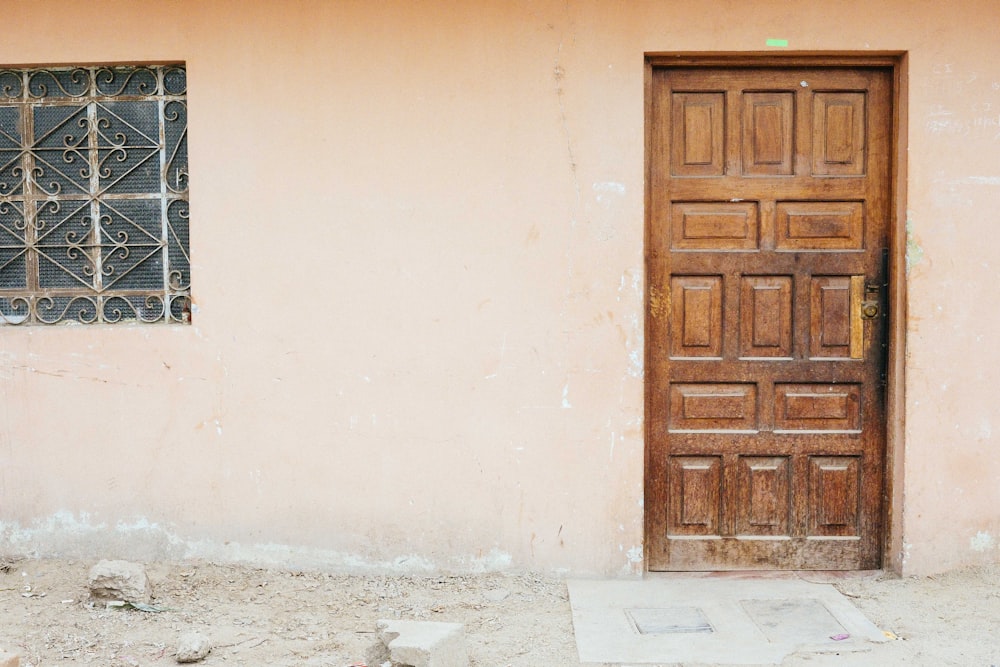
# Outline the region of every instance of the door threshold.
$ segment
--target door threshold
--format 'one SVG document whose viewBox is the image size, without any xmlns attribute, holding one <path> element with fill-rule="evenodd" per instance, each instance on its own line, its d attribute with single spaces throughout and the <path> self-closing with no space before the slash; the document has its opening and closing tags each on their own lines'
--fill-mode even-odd
<svg viewBox="0 0 1000 667">
<path fill-rule="evenodd" d="M 709 579 L 758 580 L 800 580 L 812 583 L 827 583 L 832 584 L 842 581 L 869 580 L 880 579 L 888 577 L 895 578 L 894 574 L 884 569 L 875 570 L 728 570 L 706 571 L 645 571 L 642 579 L 652 580 L 663 579 L 690 579 L 694 578 Z"/>
</svg>

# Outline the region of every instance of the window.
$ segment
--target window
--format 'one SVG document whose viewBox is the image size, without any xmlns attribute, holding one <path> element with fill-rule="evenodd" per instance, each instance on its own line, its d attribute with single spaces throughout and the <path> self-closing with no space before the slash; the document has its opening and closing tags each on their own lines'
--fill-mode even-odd
<svg viewBox="0 0 1000 667">
<path fill-rule="evenodd" d="M 0 324 L 112 323 L 121 322 L 162 323 L 190 322 L 190 265 L 189 261 L 186 73 L 182 66 L 0 69 Z"/>
</svg>

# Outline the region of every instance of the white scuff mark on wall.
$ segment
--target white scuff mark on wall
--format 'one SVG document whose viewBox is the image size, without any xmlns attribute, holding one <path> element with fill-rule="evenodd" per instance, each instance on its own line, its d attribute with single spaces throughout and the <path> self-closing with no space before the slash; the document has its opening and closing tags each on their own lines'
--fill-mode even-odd
<svg viewBox="0 0 1000 667">
<path fill-rule="evenodd" d="M 635 309 L 627 316 L 628 326 L 624 332 L 626 349 L 629 361 L 627 372 L 628 376 L 635 378 L 642 378 L 644 371 L 644 334 L 642 326 L 641 311 L 644 303 L 643 284 L 643 273 L 641 269 L 627 269 L 621 276 L 618 290 L 617 301 L 621 303 L 623 296 L 628 297 L 628 303 Z"/>
<path fill-rule="evenodd" d="M 607 182 L 597 182 L 593 183 L 592 188 L 595 194 L 596 201 L 607 209 L 617 200 L 623 198 L 626 192 L 626 186 L 622 183 L 609 181 Z"/>
<path fill-rule="evenodd" d="M 618 289 L 617 301 L 621 302 L 622 296 L 626 294 L 626 289 L 631 289 L 632 295 L 640 304 L 643 296 L 642 291 L 642 269 L 625 269 L 621 277 Z"/>
<path fill-rule="evenodd" d="M 493 379 L 499 376 L 499 375 L 503 369 L 507 343 L 507 332 L 505 332 L 499 349 L 499 358 L 497 364 L 496 369 L 493 373 L 486 375 L 484 379 Z"/>
<path fill-rule="evenodd" d="M 156 522 L 150 522 L 146 517 L 139 517 L 129 521 L 120 520 L 115 524 L 115 529 L 119 534 L 128 535 L 132 535 L 144 533 L 149 533 L 161 535 L 169 544 L 176 545 L 181 545 L 183 542 L 178 536 L 168 531 Z"/>
<path fill-rule="evenodd" d="M 92 523 L 90 515 L 83 511 L 78 516 L 68 511 L 59 511 L 49 516 L 35 521 L 30 528 L 26 528 L 15 522 L 0 522 L 0 539 L 14 544 L 31 541 L 36 533 L 47 533 L 64 532 L 71 535 L 75 535 L 87 532 L 107 529 L 107 523 Z"/>
<path fill-rule="evenodd" d="M 625 563 L 619 572 L 623 575 L 642 575 L 643 551 L 641 546 L 632 546 L 626 552 L 621 544 L 618 551 L 624 552 L 625 558 Z"/>
<path fill-rule="evenodd" d="M 263 495 L 262 482 L 262 472 L 260 469 L 257 469 L 249 471 L 249 477 L 251 481 L 254 485 L 256 489 L 258 497 Z"/>
<path fill-rule="evenodd" d="M 473 573 L 495 572 L 509 569 L 513 563 L 512 555 L 494 547 L 485 553 L 449 556 L 441 561 L 416 553 L 401 554 L 389 559 L 373 559 L 357 553 L 274 543 L 243 544 L 237 541 L 187 540 L 164 526 L 145 517 L 118 520 L 113 526 L 84 512 L 77 514 L 63 510 L 25 525 L 16 522 L 0 522 L 0 545 L 12 555 L 32 555 L 54 553 L 76 558 L 121 558 L 135 560 L 171 560 L 198 559 L 292 569 L 303 568 L 361 574 L 423 574 L 442 571 Z"/>
<path fill-rule="evenodd" d="M 965 179 L 969 184 L 984 185 L 1000 185 L 1000 176 L 970 176 Z"/>
<path fill-rule="evenodd" d="M 992 434 L 992 428 L 991 423 L 988 418 L 983 418 L 980 423 L 979 430 L 979 434 L 980 438 L 985 439 L 990 439 Z"/>
<path fill-rule="evenodd" d="M 630 362 L 628 372 L 631 377 L 638 378 L 642 378 L 644 372 L 642 350 L 630 350 L 629 357 Z"/>
<path fill-rule="evenodd" d="M 436 568 L 433 562 L 425 558 L 415 554 L 408 554 L 396 558 L 392 562 L 394 570 L 412 572 L 418 571 L 433 572 Z"/>
<path fill-rule="evenodd" d="M 627 371 L 628 375 L 634 378 L 642 378 L 644 373 L 644 337 L 640 321 L 638 314 L 633 314 L 629 319 L 630 326 L 626 343 L 628 351 L 629 364 Z"/>
<path fill-rule="evenodd" d="M 568 383 L 564 385 L 562 392 L 562 396 L 561 407 L 565 409 L 573 408 L 571 404 L 568 397 L 569 387 Z"/>
<path fill-rule="evenodd" d="M 513 558 L 510 554 L 495 547 L 490 549 L 487 553 L 471 557 L 451 557 L 450 562 L 451 566 L 457 569 L 475 573 L 493 572 L 505 570 L 511 567 L 513 563 Z"/>
<path fill-rule="evenodd" d="M 986 552 L 994 549 L 996 541 L 992 535 L 985 531 L 980 531 L 970 539 L 970 550 L 977 552 Z"/>
</svg>

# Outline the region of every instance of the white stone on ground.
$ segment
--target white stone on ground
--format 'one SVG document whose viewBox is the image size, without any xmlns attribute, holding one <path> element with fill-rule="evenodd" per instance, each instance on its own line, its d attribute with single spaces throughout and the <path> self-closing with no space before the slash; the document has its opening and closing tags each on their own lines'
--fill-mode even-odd
<svg viewBox="0 0 1000 667">
<path fill-rule="evenodd" d="M 91 597 L 97 599 L 147 603 L 151 600 L 152 590 L 144 568 L 141 564 L 118 560 L 102 560 L 91 569 L 89 575 L 89 586 Z"/>
<path fill-rule="evenodd" d="M 196 632 L 192 632 L 184 635 L 179 639 L 176 655 L 176 661 L 179 663 L 191 663 L 199 661 L 203 659 L 208 655 L 212 648 L 210 640 L 206 636 Z"/>
<path fill-rule="evenodd" d="M 368 657 L 369 663 L 380 665 L 387 659 L 394 667 L 398 665 L 408 667 L 468 667 L 469 661 L 464 639 L 464 626 L 458 623 L 394 620 L 377 620 L 376 627 L 379 641 L 372 649 Z"/>
</svg>

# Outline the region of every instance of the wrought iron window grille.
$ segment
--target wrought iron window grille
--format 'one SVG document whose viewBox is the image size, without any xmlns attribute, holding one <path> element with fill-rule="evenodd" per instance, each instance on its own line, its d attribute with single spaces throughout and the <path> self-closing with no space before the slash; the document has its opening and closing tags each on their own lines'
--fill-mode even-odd
<svg viewBox="0 0 1000 667">
<path fill-rule="evenodd" d="M 0 325 L 75 323 L 182 323 L 191 322 L 186 77 L 183 65 L 163 66 L 0 69 Z"/>
</svg>

